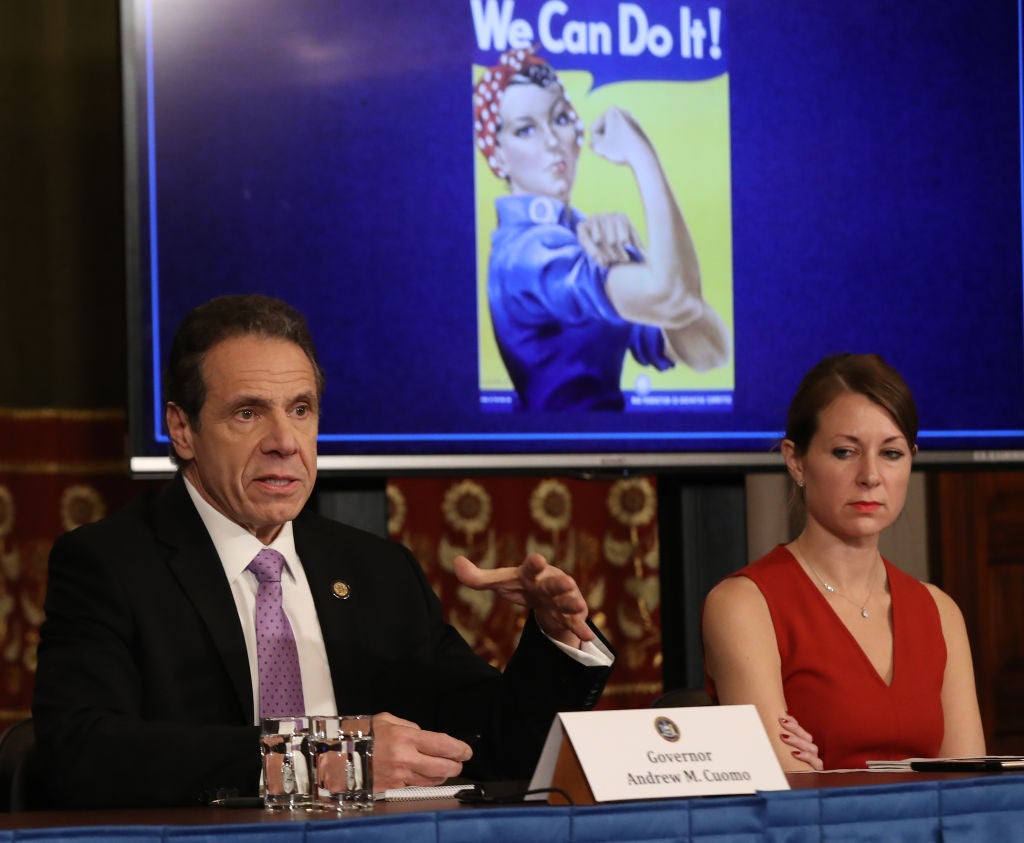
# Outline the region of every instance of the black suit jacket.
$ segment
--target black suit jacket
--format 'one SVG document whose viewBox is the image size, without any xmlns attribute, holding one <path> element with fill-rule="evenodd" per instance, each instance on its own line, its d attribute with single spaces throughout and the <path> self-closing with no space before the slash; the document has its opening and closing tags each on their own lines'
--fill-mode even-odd
<svg viewBox="0 0 1024 843">
<path fill-rule="evenodd" d="M 45 789 L 53 805 L 85 807 L 194 804 L 222 793 L 256 794 L 260 765 L 247 654 L 234 602 L 216 550 L 179 476 L 168 487 L 101 521 L 61 536 L 51 552 L 45 621 L 41 629 L 33 713 Z M 555 712 L 590 707 L 599 698 L 610 669 L 585 667 L 559 652 L 529 619 L 515 654 L 503 674 L 476 656 L 453 628 L 443 622 L 441 608 L 417 561 L 405 547 L 306 511 L 294 521 L 295 544 L 309 583 L 324 639 L 339 711 L 376 713 L 384 710 L 474 743 L 474 756 L 464 774 L 479 778 L 528 778 Z M 339 579 L 351 588 L 348 599 L 336 598 L 333 586 Z"/>
</svg>

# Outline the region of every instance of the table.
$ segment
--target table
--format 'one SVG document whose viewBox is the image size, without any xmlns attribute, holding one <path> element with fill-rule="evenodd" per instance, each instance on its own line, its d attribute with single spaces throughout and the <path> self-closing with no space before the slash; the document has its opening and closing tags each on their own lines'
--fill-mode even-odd
<svg viewBox="0 0 1024 843">
<path fill-rule="evenodd" d="M 195 808 L 115 811 L 47 812 L 0 815 L 0 843 L 31 841 L 146 843 L 183 840 L 192 843 L 375 843 L 478 843 L 484 841 L 519 843 L 622 843 L 756 841 L 799 843 L 828 840 L 966 843 L 1020 839 L 1024 833 L 1024 774 L 926 774 L 861 773 L 789 774 L 792 790 L 744 796 L 638 801 L 586 806 L 563 807 L 534 803 L 489 807 L 465 806 L 453 799 L 379 804 L 371 815 L 337 817 L 319 812 L 269 812 L 258 809 Z"/>
</svg>

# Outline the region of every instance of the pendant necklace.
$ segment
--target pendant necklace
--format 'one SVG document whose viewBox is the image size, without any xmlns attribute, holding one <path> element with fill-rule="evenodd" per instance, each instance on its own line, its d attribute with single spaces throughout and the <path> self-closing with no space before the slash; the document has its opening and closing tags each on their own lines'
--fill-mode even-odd
<svg viewBox="0 0 1024 843">
<path fill-rule="evenodd" d="M 869 613 L 866 607 L 874 591 L 873 585 L 870 589 L 863 603 L 856 601 L 845 594 L 839 591 L 832 585 L 825 581 L 815 567 L 807 560 L 808 566 L 820 582 L 823 587 L 826 591 L 839 597 L 850 603 L 859 609 L 862 618 L 867 619 L 870 617 Z"/>
</svg>

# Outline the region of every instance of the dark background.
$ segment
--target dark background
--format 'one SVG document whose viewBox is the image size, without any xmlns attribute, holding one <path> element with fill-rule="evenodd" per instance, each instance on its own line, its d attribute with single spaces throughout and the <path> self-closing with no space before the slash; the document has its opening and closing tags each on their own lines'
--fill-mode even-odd
<svg viewBox="0 0 1024 843">
<path fill-rule="evenodd" d="M 4 292 L 0 315 L 0 406 L 12 407 L 124 408 L 126 400 L 126 338 L 122 152 L 117 0 L 14 0 L 0 4 L 0 259 L 0 287 Z"/>
</svg>

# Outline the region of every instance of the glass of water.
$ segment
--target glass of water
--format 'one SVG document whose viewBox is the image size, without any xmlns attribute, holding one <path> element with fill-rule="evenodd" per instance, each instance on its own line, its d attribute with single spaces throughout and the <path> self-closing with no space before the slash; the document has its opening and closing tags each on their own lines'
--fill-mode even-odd
<svg viewBox="0 0 1024 843">
<path fill-rule="evenodd" d="M 335 717 L 313 717 L 311 724 L 313 753 L 318 801 L 320 805 L 340 811 L 355 810 L 372 810 L 374 803 L 373 780 L 373 752 L 374 740 L 371 715 L 343 715 Z"/>
<path fill-rule="evenodd" d="M 313 802 L 314 765 L 310 735 L 310 720 L 303 715 L 278 718 L 261 718 L 260 748 L 263 762 L 263 785 L 264 805 L 268 808 L 309 808 Z"/>
</svg>

